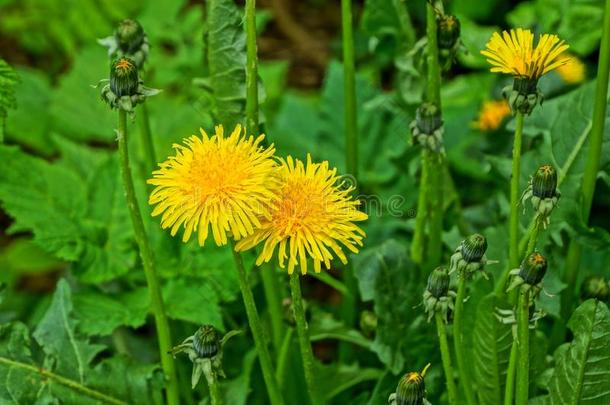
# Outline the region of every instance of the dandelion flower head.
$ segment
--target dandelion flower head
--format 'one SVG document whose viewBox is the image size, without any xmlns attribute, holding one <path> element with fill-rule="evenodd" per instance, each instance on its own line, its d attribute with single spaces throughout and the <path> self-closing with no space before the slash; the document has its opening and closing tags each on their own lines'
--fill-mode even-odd
<svg viewBox="0 0 610 405">
<path fill-rule="evenodd" d="M 548 34 L 540 35 L 538 42 L 534 48 L 534 35 L 530 30 L 519 28 L 510 32 L 504 31 L 501 35 L 495 31 L 485 47 L 487 48 L 480 53 L 487 57 L 487 61 L 492 65 L 491 71 L 496 72 L 510 74 L 517 78 L 524 78 L 536 80 L 545 74 L 567 63 L 569 59 L 564 53 L 569 47 L 565 42 L 559 39 L 556 35 Z"/>
<path fill-rule="evenodd" d="M 343 247 L 356 254 L 366 233 L 353 222 L 367 220 L 367 215 L 357 210 L 359 201 L 352 198 L 351 193 L 355 187 L 346 187 L 337 175 L 336 170 L 329 168 L 328 162 L 313 163 L 309 154 L 306 163 L 291 157 L 281 159 L 278 171 L 280 186 L 277 199 L 271 212 L 271 217 L 263 219 L 260 227 L 251 235 L 239 241 L 236 247 L 238 251 L 247 250 L 263 242 L 262 251 L 257 259 L 257 265 L 270 261 L 274 255 L 277 247 L 277 259 L 281 268 L 285 268 L 287 261 L 288 273 L 292 274 L 295 267 L 300 267 L 301 273 L 306 275 L 308 268 L 308 259 L 312 258 L 315 271 L 320 273 L 322 262 L 328 270 L 334 256 L 338 257 L 344 264 L 348 262 Z"/>
<path fill-rule="evenodd" d="M 204 246 L 210 230 L 216 245 L 226 245 L 230 236 L 237 240 L 253 233 L 260 224 L 260 218 L 269 218 L 271 204 L 275 196 L 277 163 L 273 157 L 274 151 L 273 145 L 266 148 L 261 145 L 265 135 L 245 137 L 242 133 L 242 127 L 238 124 L 229 136 L 225 137 L 222 126 L 216 126 L 214 135 L 209 136 L 201 129 L 201 137 L 194 135 L 184 140 L 183 145 L 173 144 L 175 154 L 159 165 L 159 169 L 153 172 L 153 178 L 147 182 L 155 187 L 149 198 L 149 203 L 156 206 L 151 215 L 156 216 L 161 215 L 161 225 L 163 229 L 171 228 L 172 237 L 182 228 L 183 232 L 182 241 L 187 242 L 193 233 L 197 233 L 198 244 Z"/>
</svg>

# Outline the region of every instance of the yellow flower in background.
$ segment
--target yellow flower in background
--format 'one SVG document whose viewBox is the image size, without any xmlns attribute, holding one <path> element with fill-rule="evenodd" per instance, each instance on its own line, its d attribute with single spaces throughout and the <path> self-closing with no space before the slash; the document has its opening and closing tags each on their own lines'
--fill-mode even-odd
<svg viewBox="0 0 610 405">
<path fill-rule="evenodd" d="M 238 240 L 253 233 L 260 225 L 260 218 L 269 218 L 271 205 L 278 183 L 276 178 L 277 164 L 273 157 L 275 150 L 273 146 L 265 148 L 261 145 L 265 135 L 261 135 L 256 138 L 243 136 L 241 126 L 237 125 L 231 135 L 225 138 L 222 126 L 216 126 L 214 135 L 210 137 L 201 129 L 201 138 L 194 135 L 184 140 L 184 145 L 173 144 L 176 154 L 160 164 L 160 168 L 153 172 L 153 178 L 147 182 L 157 187 L 150 194 L 149 203 L 156 206 L 151 215 L 156 216 L 162 214 L 161 225 L 163 229 L 170 228 L 173 237 L 181 227 L 184 231 L 182 239 L 186 243 L 193 233 L 197 233 L 199 245 L 204 246 L 210 228 L 216 245 L 226 245 L 229 236 Z"/>
<path fill-rule="evenodd" d="M 586 72 L 586 68 L 584 63 L 577 57 L 571 54 L 569 61 L 565 64 L 558 67 L 556 71 L 562 79 L 566 84 L 577 84 L 581 82 L 585 79 Z"/>
<path fill-rule="evenodd" d="M 306 163 L 291 157 L 280 159 L 281 164 L 279 168 L 280 189 L 270 217 L 261 220 L 261 227 L 252 234 L 238 242 L 236 250 L 241 251 L 249 249 L 264 241 L 263 249 L 257 260 L 257 265 L 271 261 L 277 247 L 277 256 L 280 267 L 285 268 L 287 259 L 289 275 L 293 273 L 294 268 L 300 266 L 301 274 L 307 274 L 307 258 L 313 258 L 315 272 L 320 272 L 322 262 L 328 270 L 334 255 L 344 263 L 348 261 L 341 245 L 356 254 L 365 234 L 354 222 L 366 220 L 367 215 L 357 210 L 359 202 L 351 197 L 352 187 L 344 187 L 335 169 L 330 169 L 327 162 L 313 163 L 309 154 Z"/>
<path fill-rule="evenodd" d="M 508 102 L 505 100 L 494 100 L 490 101 L 485 101 L 479 113 L 478 119 L 474 123 L 474 127 L 482 131 L 493 131 L 499 128 L 506 117 L 510 115 L 511 111 Z"/>
<path fill-rule="evenodd" d="M 505 31 L 501 34 L 494 33 L 481 54 L 487 57 L 487 61 L 492 65 L 491 71 L 510 74 L 516 77 L 536 80 L 546 73 L 567 63 L 569 59 L 563 53 L 570 47 L 555 35 L 547 34 L 541 35 L 536 46 L 534 48 L 534 34 L 528 30 L 520 28 L 509 32 Z"/>
</svg>

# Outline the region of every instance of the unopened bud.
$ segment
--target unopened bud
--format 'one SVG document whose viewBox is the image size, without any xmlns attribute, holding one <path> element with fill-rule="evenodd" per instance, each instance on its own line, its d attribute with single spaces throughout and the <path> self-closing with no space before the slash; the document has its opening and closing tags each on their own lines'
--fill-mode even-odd
<svg viewBox="0 0 610 405">
<path fill-rule="evenodd" d="M 145 34 L 143 28 L 136 20 L 126 19 L 119 23 L 115 33 L 116 40 L 121 51 L 125 54 L 132 54 L 138 51 L 144 42 L 145 38 Z"/>
<path fill-rule="evenodd" d="M 483 235 L 477 234 L 473 234 L 463 241 L 461 249 L 462 257 L 467 263 L 471 263 L 480 261 L 483 257 L 487 249 L 487 243 L 486 239 Z"/>
<path fill-rule="evenodd" d="M 440 109 L 435 105 L 431 103 L 424 103 L 416 110 L 416 118 L 417 128 L 421 133 L 431 135 L 437 130 L 441 128 L 443 123 Z"/>
<path fill-rule="evenodd" d="M 547 262 L 545 258 L 540 253 L 534 252 L 524 259 L 522 263 L 520 268 L 519 275 L 524 282 L 525 283 L 533 286 L 539 284 L 542 280 L 546 272 L 547 268 Z"/>
<path fill-rule="evenodd" d="M 424 379 L 426 372 L 430 365 L 428 364 L 421 373 L 415 372 L 411 372 L 404 375 L 400 380 L 395 393 L 395 403 L 398 405 L 422 405 L 426 402 L 425 395 L 426 397 L 426 392 Z"/>
<path fill-rule="evenodd" d="M 123 57 L 115 60 L 111 65 L 110 78 L 110 88 L 116 97 L 129 96 L 133 96 L 137 94 L 139 83 L 138 74 L 138 70 L 133 60 Z"/>
<path fill-rule="evenodd" d="M 437 26 L 438 41 L 438 45 L 440 49 L 452 49 L 456 44 L 460 36 L 461 26 L 459 21 L 456 16 L 450 15 L 443 15 L 438 17 Z"/>
<path fill-rule="evenodd" d="M 446 296 L 448 292 L 449 288 L 450 281 L 450 277 L 446 268 L 442 267 L 438 267 L 432 271 L 428 278 L 427 285 L 427 289 L 433 297 L 438 298 Z"/>
<path fill-rule="evenodd" d="M 581 288 L 581 293 L 580 295 L 583 300 L 594 298 L 604 302 L 610 298 L 610 286 L 607 280 L 603 276 L 597 275 L 592 275 L 584 279 Z"/>
<path fill-rule="evenodd" d="M 220 337 L 216 328 L 211 325 L 204 325 L 197 330 L 194 336 L 193 343 L 193 347 L 199 358 L 212 358 L 217 354 L 220 348 Z"/>
<path fill-rule="evenodd" d="M 557 173 L 553 166 L 549 165 L 544 165 L 539 168 L 534 175 L 532 181 L 532 192 L 534 196 L 541 198 L 550 198 L 554 197 L 556 193 L 557 181 Z"/>
</svg>

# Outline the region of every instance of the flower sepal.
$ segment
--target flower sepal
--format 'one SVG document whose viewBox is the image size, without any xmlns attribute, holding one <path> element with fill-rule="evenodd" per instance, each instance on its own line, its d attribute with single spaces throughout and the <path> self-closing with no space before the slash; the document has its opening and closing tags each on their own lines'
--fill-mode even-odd
<svg viewBox="0 0 610 405">
<path fill-rule="evenodd" d="M 432 271 L 428 278 L 426 289 L 423 294 L 423 303 L 424 309 L 428 316 L 428 321 L 429 323 L 436 313 L 440 313 L 442 316 L 445 323 L 449 323 L 450 319 L 450 316 L 454 309 L 454 302 L 457 294 L 449 288 L 450 284 L 450 277 L 446 268 L 442 267 L 439 267 Z"/>
<path fill-rule="evenodd" d="M 537 252 L 534 252 L 524 259 L 519 268 L 511 270 L 509 274 L 514 277 L 513 278 L 507 290 L 507 292 L 519 287 L 523 287 L 527 290 L 532 290 L 532 297 L 536 297 L 542 289 L 542 281 L 547 269 L 547 262 L 544 256 Z"/>
<path fill-rule="evenodd" d="M 485 254 L 487 247 L 487 242 L 485 236 L 478 234 L 472 234 L 460 243 L 451 257 L 450 262 L 450 269 L 449 274 L 457 271 L 460 277 L 472 278 L 475 274 L 480 273 L 485 279 L 489 278 L 485 268 L 486 265 L 496 263 L 496 261 L 488 261 Z"/>
<path fill-rule="evenodd" d="M 527 116 L 531 114 L 536 106 L 541 105 L 544 100 L 544 96 L 537 86 L 537 79 L 515 77 L 512 86 L 506 86 L 502 91 L 503 96 L 507 100 L 513 115 L 514 115 L 518 112 Z"/>
<path fill-rule="evenodd" d="M 443 70 L 444 71 L 448 71 L 451 67 L 461 46 L 460 35 L 461 31 L 461 27 L 459 19 L 452 15 L 437 15 L 437 31 L 439 54 L 439 61 Z"/>
<path fill-rule="evenodd" d="M 211 325 L 203 325 L 191 336 L 187 338 L 179 345 L 171 349 L 169 353 L 174 357 L 180 353 L 186 353 L 193 364 L 193 369 L 191 382 L 193 390 L 200 380 L 201 375 L 205 375 L 208 382 L 215 382 L 219 377 L 226 378 L 222 366 L 223 345 L 232 337 L 242 332 L 234 330 L 227 333 L 221 338 L 217 329 Z"/>
<path fill-rule="evenodd" d="M 521 204 L 529 199 L 535 211 L 537 216 L 541 221 L 545 229 L 550 224 L 550 216 L 554 208 L 556 207 L 561 194 L 557 187 L 557 173 L 553 166 L 549 165 L 543 165 L 537 170 L 531 178 L 521 198 Z"/>
<path fill-rule="evenodd" d="M 389 396 L 388 401 L 388 405 L 430 405 L 430 402 L 426 398 L 426 391 L 424 379 L 427 371 L 431 364 L 427 364 L 421 373 L 417 372 L 410 372 L 404 375 L 400 380 L 397 386 L 396 391 Z"/>
</svg>

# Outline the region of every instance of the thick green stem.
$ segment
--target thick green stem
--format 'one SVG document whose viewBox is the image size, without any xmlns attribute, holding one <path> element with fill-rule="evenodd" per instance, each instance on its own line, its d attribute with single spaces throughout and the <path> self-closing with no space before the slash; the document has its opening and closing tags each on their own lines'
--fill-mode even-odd
<svg viewBox="0 0 610 405">
<path fill-rule="evenodd" d="M 518 360 L 516 392 L 516 405 L 527 405 L 528 401 L 529 385 L 529 291 L 526 286 L 522 286 L 519 295 L 517 310 L 517 328 Z"/>
<path fill-rule="evenodd" d="M 0 357 L 0 364 L 9 367 L 19 368 L 19 369 L 40 375 L 44 379 L 53 381 L 90 398 L 103 403 L 117 405 L 126 405 L 127 402 L 111 397 L 100 392 L 87 387 L 73 380 L 61 376 L 39 367 L 32 365 L 12 360 L 4 357 Z"/>
<path fill-rule="evenodd" d="M 540 216 L 537 216 L 532 227 L 529 232 L 528 243 L 526 251 L 524 257 L 528 256 L 534 252 L 538 237 L 541 223 L 542 219 Z"/>
<path fill-rule="evenodd" d="M 460 275 L 454 311 L 454 347 L 456 354 L 456 358 L 458 366 L 460 381 L 460 385 L 464 392 L 467 405 L 475 405 L 475 400 L 472 381 L 469 371 L 469 366 L 466 362 L 465 349 L 465 345 L 463 341 L 463 319 L 464 301 L 466 297 L 466 278 Z"/>
<path fill-rule="evenodd" d="M 246 273 L 241 255 L 235 251 L 234 243 L 231 239 L 231 249 L 235 263 L 241 292 L 250 328 L 252 333 L 268 394 L 271 405 L 283 405 L 284 401 L 276 380 L 263 328 L 251 289 L 250 289 Z"/>
<path fill-rule="evenodd" d="M 457 389 L 455 383 L 450 351 L 447 338 L 446 326 L 444 322 L 441 314 L 437 312 L 435 315 L 441 353 L 445 375 L 448 394 L 449 405 L 457 405 L 458 403 Z"/>
<path fill-rule="evenodd" d="M 346 169 L 347 173 L 357 179 L 358 173 L 358 144 L 356 98 L 355 69 L 354 48 L 352 18 L 352 9 L 351 0 L 342 0 L 342 35 L 343 57 L 344 81 L 345 135 L 346 149 Z"/>
<path fill-rule="evenodd" d="M 290 286 L 292 299 L 293 311 L 295 319 L 297 331 L 305 377 L 312 405 L 322 404 L 323 402 L 318 394 L 315 378 L 315 366 L 313 353 L 309 335 L 308 326 L 306 320 L 300 284 L 300 277 L 298 273 L 294 273 L 290 275 Z"/>
<path fill-rule="evenodd" d="M 221 405 L 223 402 L 220 393 L 218 385 L 218 381 L 215 372 L 211 372 L 205 373 L 206 378 L 208 385 L 210 397 L 211 405 Z"/>
<path fill-rule="evenodd" d="M 143 150 L 144 156 L 146 164 L 146 171 L 151 172 L 156 169 L 157 165 L 157 161 L 154 147 L 154 143 L 152 139 L 150 123 L 148 111 L 146 103 L 141 104 L 141 110 L 139 114 L 140 122 L 139 121 L 140 129 L 141 142 Z"/>
<path fill-rule="evenodd" d="M 598 66 L 596 89 L 592 121 L 592 127 L 584 173 L 581 187 L 582 203 L 581 207 L 583 220 L 588 224 L 601 157 L 607 106 L 607 97 L 610 68 L 610 0 L 606 0 Z M 577 242 L 572 239 L 568 252 L 568 259 L 563 279 L 568 286 L 562 296 L 562 314 L 566 320 L 572 309 L 576 286 L 576 278 L 580 260 L 580 247 L 576 246 Z"/>
<path fill-rule="evenodd" d="M 430 161 L 432 152 L 427 149 L 422 150 L 420 183 L 416 214 L 414 235 L 411 246 L 411 258 L 415 264 L 422 264 L 425 254 L 425 233 L 427 213 L 427 201 L 430 190 L 429 174 L 430 170 Z"/>
<path fill-rule="evenodd" d="M 520 192 L 519 187 L 520 181 L 520 169 L 522 142 L 523 121 L 524 117 L 522 113 L 517 112 L 515 119 L 515 129 L 512 156 L 512 170 L 510 188 L 510 207 L 509 230 L 509 258 L 508 267 L 505 268 L 496 286 L 496 294 L 501 297 L 506 296 L 505 287 L 508 280 L 510 270 L 519 266 L 519 215 L 520 209 L 519 204 Z"/>
<path fill-rule="evenodd" d="M 513 405 L 514 395 L 514 390 L 516 370 L 517 356 L 518 351 L 516 343 L 516 340 L 513 340 L 510 353 L 509 364 L 507 371 L 505 391 L 504 401 L 504 405 Z"/>
<path fill-rule="evenodd" d="M 165 311 L 159 282 L 154 265 L 152 253 L 146 233 L 136 196 L 129 160 L 126 124 L 126 112 L 120 109 L 118 113 L 118 129 L 117 133 L 121 172 L 125 193 L 126 200 L 129 208 L 135 238 L 138 245 L 140 256 L 144 270 L 149 292 L 151 307 L 155 320 L 161 363 L 166 379 L 166 397 L 169 405 L 177 405 L 179 401 L 178 387 L 175 368 L 174 358 L 168 353 L 172 346 L 171 341 L 171 336 L 167 317 Z"/>
<path fill-rule="evenodd" d="M 249 134 L 258 135 L 258 114 L 258 89 L 257 56 L 256 27 L 256 18 L 255 14 L 256 0 L 246 0 L 245 9 L 245 23 L 247 44 L 246 79 L 246 94 L 247 98 L 246 109 L 246 126 Z"/>
</svg>

